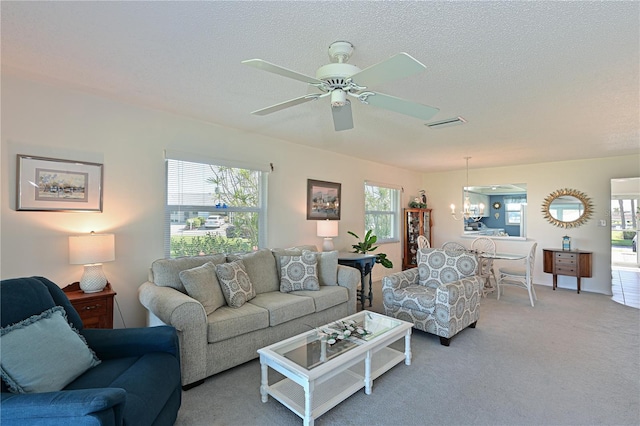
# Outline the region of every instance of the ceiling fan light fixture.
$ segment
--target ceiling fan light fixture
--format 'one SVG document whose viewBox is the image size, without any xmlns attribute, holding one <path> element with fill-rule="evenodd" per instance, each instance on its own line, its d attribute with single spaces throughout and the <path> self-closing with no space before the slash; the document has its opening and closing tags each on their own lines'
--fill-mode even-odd
<svg viewBox="0 0 640 426">
<path fill-rule="evenodd" d="M 331 92 L 331 106 L 334 107 L 340 107 L 345 105 L 346 101 L 346 92 L 340 89 L 336 89 Z"/>
<path fill-rule="evenodd" d="M 467 120 L 460 116 L 443 120 L 442 120 L 424 124 L 431 128 L 438 128 L 449 127 L 453 126 L 460 125 L 467 123 Z"/>
</svg>

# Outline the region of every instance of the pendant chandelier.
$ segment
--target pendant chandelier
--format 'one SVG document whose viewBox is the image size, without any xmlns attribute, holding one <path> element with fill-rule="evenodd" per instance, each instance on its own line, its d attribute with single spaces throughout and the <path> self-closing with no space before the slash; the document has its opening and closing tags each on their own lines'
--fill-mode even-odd
<svg viewBox="0 0 640 426">
<path fill-rule="evenodd" d="M 472 208 L 470 201 L 468 190 L 469 186 L 468 171 L 468 162 L 471 157 L 468 156 L 463 158 L 466 160 L 466 185 L 464 189 L 464 198 L 463 209 L 459 212 L 459 216 L 456 214 L 455 205 L 453 204 L 450 205 L 452 218 L 456 220 L 461 220 L 479 222 L 483 217 L 485 205 L 481 202 L 476 208 L 475 206 Z"/>
</svg>

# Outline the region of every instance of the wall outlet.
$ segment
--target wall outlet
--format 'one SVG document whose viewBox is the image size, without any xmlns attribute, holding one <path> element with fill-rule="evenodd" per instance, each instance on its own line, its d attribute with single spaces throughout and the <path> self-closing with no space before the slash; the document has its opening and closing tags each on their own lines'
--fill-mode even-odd
<svg viewBox="0 0 640 426">
<path fill-rule="evenodd" d="M 608 226 L 607 225 L 607 224 L 605 219 L 601 219 L 599 222 L 599 226 L 604 227 Z"/>
</svg>

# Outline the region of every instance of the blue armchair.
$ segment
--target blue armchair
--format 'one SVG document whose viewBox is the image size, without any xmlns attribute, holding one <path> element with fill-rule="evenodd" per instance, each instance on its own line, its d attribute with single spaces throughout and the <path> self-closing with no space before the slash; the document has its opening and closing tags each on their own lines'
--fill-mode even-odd
<svg viewBox="0 0 640 426">
<path fill-rule="evenodd" d="M 43 277 L 4 279 L 0 283 L 0 320 L 3 328 L 40 314 L 57 306 L 64 308 L 68 322 L 79 331 L 100 361 L 98 365 L 90 368 L 65 386 L 62 390 L 53 392 L 15 393 L 9 391 L 10 387 L 3 379 L 1 393 L 0 423 L 4 426 L 17 425 L 174 425 L 181 402 L 181 385 L 178 339 L 174 328 L 165 326 L 161 327 L 124 329 L 83 329 L 81 319 L 61 289 L 54 283 Z M 65 359 L 50 359 L 53 368 L 65 363 Z M 10 350 L 3 341 L 0 356 Z"/>
</svg>

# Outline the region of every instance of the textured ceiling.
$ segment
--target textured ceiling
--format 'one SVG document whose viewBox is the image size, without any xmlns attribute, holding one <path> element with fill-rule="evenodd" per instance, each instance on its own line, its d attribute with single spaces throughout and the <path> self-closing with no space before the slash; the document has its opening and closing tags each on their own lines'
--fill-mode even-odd
<svg viewBox="0 0 640 426">
<path fill-rule="evenodd" d="M 1 2 L 1 7 L 1 55 L 3 72 L 52 81 L 138 105 L 164 110 L 227 126 L 369 160 L 422 171 L 464 169 L 464 156 L 471 156 L 470 169 L 638 153 L 640 145 L 639 69 L 640 59 L 640 2 L 269 2 Z M 265 116 L 254 116 L 249 112 L 309 93 L 309 87 L 304 83 L 241 65 L 241 60 L 259 58 L 314 77 L 317 68 L 329 62 L 327 47 L 335 40 L 349 40 L 356 48 L 349 63 L 365 68 L 400 52 L 406 52 L 427 66 L 426 72 L 371 89 L 440 108 L 433 121 L 460 115 L 469 122 L 462 126 L 430 130 L 421 120 L 353 102 L 354 130 L 334 132 L 328 98 L 303 104 Z"/>
</svg>

